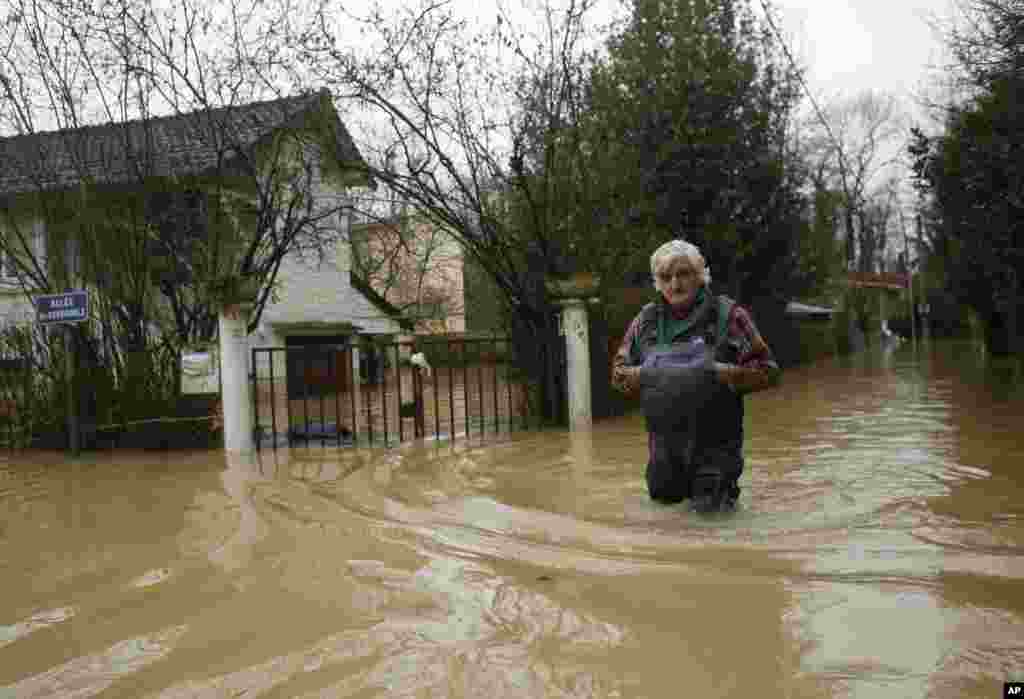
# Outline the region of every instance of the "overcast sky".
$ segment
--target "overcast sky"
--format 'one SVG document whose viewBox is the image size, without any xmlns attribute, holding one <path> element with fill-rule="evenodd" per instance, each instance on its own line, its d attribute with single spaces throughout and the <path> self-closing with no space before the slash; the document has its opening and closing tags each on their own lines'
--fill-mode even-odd
<svg viewBox="0 0 1024 699">
<path fill-rule="evenodd" d="M 930 84 L 932 67 L 943 64 L 944 56 L 941 42 L 929 24 L 929 20 L 948 18 L 952 12 L 950 0 L 774 0 L 784 22 L 783 32 L 788 35 L 790 45 L 808 68 L 807 78 L 813 92 L 824 97 L 836 94 L 852 94 L 870 88 L 892 92 L 911 105 L 915 94 Z"/>
<path fill-rule="evenodd" d="M 892 92 L 912 104 L 914 95 L 928 82 L 929 67 L 943 63 L 942 45 L 929 23 L 930 19 L 948 18 L 952 11 L 952 0 L 770 0 L 783 19 L 781 29 L 798 60 L 807 66 L 807 80 L 816 98 L 826 101 L 831 97 L 852 94 L 870 88 Z M 466 13 L 492 20 L 499 4 L 515 7 L 532 0 L 451 0 Z M 609 17 L 623 4 L 618 0 L 599 0 L 598 12 Z M 760 0 L 754 0 L 755 6 L 760 6 Z"/>
</svg>

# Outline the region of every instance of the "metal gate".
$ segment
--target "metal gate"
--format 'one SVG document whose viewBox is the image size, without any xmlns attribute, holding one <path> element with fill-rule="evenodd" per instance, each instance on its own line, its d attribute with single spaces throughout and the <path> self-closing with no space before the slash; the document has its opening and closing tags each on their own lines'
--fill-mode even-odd
<svg viewBox="0 0 1024 699">
<path fill-rule="evenodd" d="M 511 431 L 538 421 L 530 414 L 526 387 L 512 362 L 512 344 L 506 336 L 449 340 L 420 339 L 407 342 L 365 342 L 353 345 L 311 345 L 252 349 L 252 381 L 257 448 L 282 444 L 386 445 L 413 439 L 446 439 Z M 429 368 L 413 363 L 415 354 L 423 355 Z"/>
</svg>

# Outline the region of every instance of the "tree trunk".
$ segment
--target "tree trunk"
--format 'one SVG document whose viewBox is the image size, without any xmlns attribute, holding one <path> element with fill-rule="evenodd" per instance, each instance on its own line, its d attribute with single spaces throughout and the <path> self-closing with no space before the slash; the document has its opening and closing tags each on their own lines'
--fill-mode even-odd
<svg viewBox="0 0 1024 699">
<path fill-rule="evenodd" d="M 1006 356 L 1012 354 L 1015 343 L 1011 335 L 1011 314 L 1004 314 L 997 312 L 991 312 L 984 320 L 984 333 L 986 348 L 989 355 L 994 356 Z"/>
</svg>

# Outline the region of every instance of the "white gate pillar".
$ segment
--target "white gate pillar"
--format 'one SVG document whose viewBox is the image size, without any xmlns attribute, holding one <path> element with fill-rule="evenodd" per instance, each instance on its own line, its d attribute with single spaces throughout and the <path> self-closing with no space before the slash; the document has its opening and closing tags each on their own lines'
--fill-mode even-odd
<svg viewBox="0 0 1024 699">
<path fill-rule="evenodd" d="M 219 315 L 219 335 L 221 370 L 221 399 L 224 421 L 224 449 L 228 452 L 251 452 L 254 447 L 254 422 L 251 387 L 248 368 L 249 354 L 247 325 L 251 304 L 234 304 L 223 307 Z"/>
<path fill-rule="evenodd" d="M 361 381 L 361 351 L 358 345 L 358 335 L 353 334 L 351 338 L 351 375 L 352 379 L 350 390 L 354 398 L 355 407 L 352 416 L 352 421 L 351 428 L 354 439 L 356 435 L 361 434 L 359 427 L 359 407 L 363 405 Z"/>
<path fill-rule="evenodd" d="M 568 417 L 570 429 L 575 431 L 589 427 L 592 423 L 592 401 L 588 317 L 585 300 L 578 298 L 560 299 L 561 311 L 561 323 L 566 345 L 568 398 Z"/>
<path fill-rule="evenodd" d="M 568 399 L 568 418 L 570 431 L 588 430 L 593 421 L 590 353 L 587 303 L 595 303 L 600 281 L 598 277 L 590 273 L 581 272 L 564 279 L 548 279 L 545 285 L 551 297 L 561 308 L 561 328 L 566 344 Z"/>
</svg>

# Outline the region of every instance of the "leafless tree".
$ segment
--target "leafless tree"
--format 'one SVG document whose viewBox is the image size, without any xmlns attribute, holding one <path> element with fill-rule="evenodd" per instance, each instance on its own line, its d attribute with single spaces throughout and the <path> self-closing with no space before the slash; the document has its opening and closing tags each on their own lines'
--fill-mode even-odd
<svg viewBox="0 0 1024 699">
<path fill-rule="evenodd" d="M 367 162 L 389 164 L 371 170 L 371 175 L 398 195 L 425 222 L 456 237 L 468 262 L 482 270 L 503 302 L 521 356 L 536 356 L 536 348 L 555 332 L 554 314 L 557 310 L 544 287 L 547 276 L 567 273 L 567 253 L 591 232 L 572 217 L 580 211 L 559 183 L 579 169 L 580 159 L 553 161 L 571 150 L 542 135 L 571 120 L 580 99 L 580 68 L 586 60 L 588 21 L 594 0 L 541 3 L 537 11 L 536 33 L 530 34 L 503 12 L 494 23 L 476 26 L 445 3 L 426 0 L 388 14 L 377 8 L 366 15 L 339 17 L 336 7 L 325 3 L 318 8 L 315 25 L 294 38 L 302 48 L 301 70 L 317 83 L 329 86 L 342 104 L 355 104 L 373 127 L 366 141 Z M 522 145 L 544 143 L 539 157 L 548 159 L 535 176 L 524 177 Z M 339 26 L 357 27 L 371 50 L 361 52 L 339 37 Z M 538 377 L 544 369 L 534 367 L 528 373 Z"/>
<path fill-rule="evenodd" d="M 445 330 L 465 312 L 461 247 L 455 237 L 422 217 L 394 195 L 382 196 L 383 184 L 377 191 L 354 201 L 349 235 L 352 257 L 352 272 L 415 323 L 417 331 L 434 332 Z"/>
<path fill-rule="evenodd" d="M 1024 4 L 1019 0 L 961 0 L 957 4 L 959 18 L 947 24 L 943 31 L 947 43 L 952 52 L 956 62 L 951 68 L 968 84 L 974 86 L 987 86 L 994 78 L 1024 71 Z"/>
<path fill-rule="evenodd" d="M 264 308 L 273 298 L 281 262 L 288 254 L 325 255 L 342 242 L 336 222 L 349 206 L 345 198 L 313 198 L 313 191 L 328 176 L 335 191 L 352 184 L 336 155 L 341 148 L 330 96 L 309 91 L 301 95 L 279 76 L 283 45 L 273 34 L 288 22 L 286 4 L 246 5 L 239 1 L 212 5 L 193 0 L 168 5 L 142 0 L 12 0 L 11 11 L 0 19 L 0 136 L 0 170 L 4 177 L 16 172 L 23 186 L 0 195 L 0 252 L 17 270 L 23 296 L 89 287 L 94 322 L 75 331 L 87 357 L 108 369 L 115 385 L 132 386 L 133 395 L 173 395 L 178 389 L 176 360 L 182 348 L 214 340 L 220 304 L 244 299 L 257 301 L 250 326 L 255 329 Z M 179 142 L 168 140 L 167 120 L 174 119 L 198 150 L 174 148 Z M 44 221 L 45 248 L 34 239 L 41 229 L 30 221 Z M 292 121 L 291 104 L 305 109 L 302 122 Z M 244 107 L 261 101 L 260 125 L 255 112 Z M 57 375 L 62 365 L 42 358 Z"/>
<path fill-rule="evenodd" d="M 148 215 L 136 221 L 137 260 L 127 259 L 138 305 L 154 285 L 146 259 L 154 255 L 154 235 L 160 251 L 173 259 L 177 273 L 164 277 L 157 286 L 171 307 L 174 324 L 183 342 L 208 340 L 213 336 L 217 296 L 230 295 L 240 286 L 254 289 L 256 304 L 252 327 L 271 298 L 282 259 L 293 250 L 321 253 L 338 243 L 336 226 L 328 225 L 348 204 L 339 198 L 333 205 L 311 200 L 313 188 L 319 183 L 318 159 L 335 156 L 323 150 L 322 136 L 336 137 L 329 119 L 295 125 L 283 120 L 275 138 L 252 143 L 253 124 L 232 119 L 233 111 L 252 100 L 279 98 L 288 86 L 275 78 L 274 69 L 279 43 L 262 23 L 267 17 L 237 1 L 216 7 L 188 0 L 167 9 L 145 0 L 120 0 L 80 5 L 66 0 L 16 0 L 17 7 L 0 38 L 9 49 L 0 58 L 0 86 L 8 108 L 0 115 L 9 134 L 32 134 L 56 128 L 68 133 L 66 149 L 80 186 L 103 187 L 90 149 L 88 125 L 105 122 L 119 125 L 136 184 L 148 190 L 159 161 L 178 155 L 164 152 L 170 144 L 150 142 L 159 133 L 152 128 L 163 116 L 185 118 L 192 136 L 202 142 L 211 161 L 192 185 L 210 192 L 207 211 L 211 224 L 183 250 L 182 241 L 161 234 L 161 226 Z M 36 290 L 67 286 L 68 279 L 49 279 L 51 271 L 37 266 L 24 270 Z M 37 170 L 39 192 L 52 190 L 55 166 L 29 153 Z M 32 266 L 24 241 L 18 241 L 21 259 Z M 140 328 L 145 322 L 138 314 L 129 324 Z M 82 235 L 86 246 L 103 236 Z M 163 218 L 179 213 L 164 206 Z M 181 228 L 179 219 L 163 229 Z"/>
<path fill-rule="evenodd" d="M 824 110 L 829 126 L 828 132 L 818 124 L 811 124 L 812 137 L 806 139 L 807 155 L 811 168 L 811 179 L 818 187 L 838 192 L 842 200 L 840 218 L 841 234 L 844 238 L 847 268 L 862 271 L 877 271 L 877 254 L 886 249 L 885 224 L 889 219 L 891 186 L 884 174 L 899 163 L 899 146 L 906 138 L 903 120 L 896 98 L 892 95 L 868 91 L 835 103 Z"/>
</svg>

